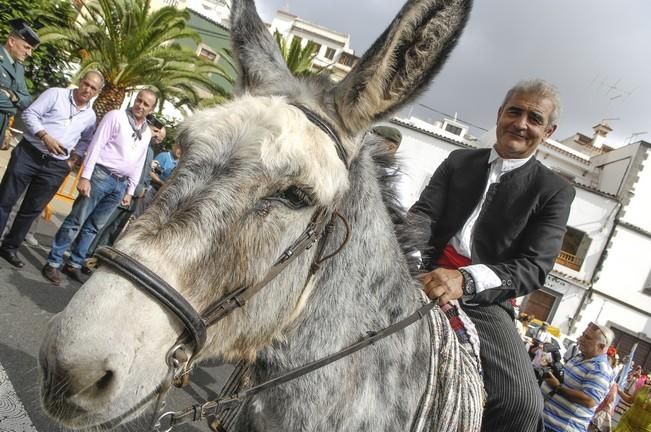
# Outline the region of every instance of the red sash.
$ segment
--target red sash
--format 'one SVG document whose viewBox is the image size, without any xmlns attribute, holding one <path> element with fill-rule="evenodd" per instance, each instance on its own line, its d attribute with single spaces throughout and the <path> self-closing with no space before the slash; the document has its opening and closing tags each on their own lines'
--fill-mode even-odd
<svg viewBox="0 0 651 432">
<path fill-rule="evenodd" d="M 449 244 L 447 244 L 441 254 L 436 261 L 437 266 L 449 269 L 458 269 L 458 268 L 471 265 L 471 259 L 460 254 Z"/>
</svg>

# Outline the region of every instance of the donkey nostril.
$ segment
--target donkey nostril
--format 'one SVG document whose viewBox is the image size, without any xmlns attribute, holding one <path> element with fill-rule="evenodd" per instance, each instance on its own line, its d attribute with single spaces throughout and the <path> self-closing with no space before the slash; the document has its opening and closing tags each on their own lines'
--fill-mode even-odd
<svg viewBox="0 0 651 432">
<path fill-rule="evenodd" d="M 98 380 L 95 384 L 95 386 L 98 391 L 102 391 L 106 389 L 111 383 L 113 379 L 114 373 L 110 370 L 105 373 L 103 377 Z"/>
</svg>

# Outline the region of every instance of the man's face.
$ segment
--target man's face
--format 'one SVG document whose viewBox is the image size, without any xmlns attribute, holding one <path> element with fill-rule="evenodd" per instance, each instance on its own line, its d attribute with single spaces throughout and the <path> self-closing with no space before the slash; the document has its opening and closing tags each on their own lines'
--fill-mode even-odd
<svg viewBox="0 0 651 432">
<path fill-rule="evenodd" d="M 495 148 L 500 156 L 507 159 L 516 159 L 525 158 L 532 154 L 540 143 L 551 136 L 557 126 L 550 123 L 550 117 L 554 109 L 552 101 L 546 97 L 534 94 L 522 93 L 515 93 L 498 111 L 496 133 L 497 141 Z"/>
<path fill-rule="evenodd" d="M 132 107 L 132 112 L 134 116 L 137 120 L 142 120 L 154 110 L 156 102 L 156 98 L 151 92 L 146 92 L 140 91 L 137 96 L 133 106 Z"/>
<path fill-rule="evenodd" d="M 588 326 L 577 340 L 580 352 L 587 358 L 591 358 L 604 352 L 605 344 L 603 343 L 601 331 L 597 328 L 590 326 Z"/>
<path fill-rule="evenodd" d="M 164 127 L 162 128 L 158 128 L 150 125 L 150 127 L 152 135 L 152 140 L 155 145 L 159 144 L 165 139 L 166 135 L 166 131 Z"/>
<path fill-rule="evenodd" d="M 7 50 L 14 60 L 21 63 L 31 56 L 32 52 L 35 48 L 27 42 L 19 37 L 14 35 L 10 35 L 8 39 L 6 44 Z"/>
<path fill-rule="evenodd" d="M 75 102 L 81 105 L 88 103 L 90 100 L 98 94 L 101 88 L 102 80 L 97 74 L 91 73 L 88 74 L 80 81 L 79 88 L 75 90 Z"/>
<path fill-rule="evenodd" d="M 175 143 L 172 148 L 172 152 L 174 156 L 174 158 L 178 160 L 181 157 L 182 153 L 181 147 L 176 143 Z"/>
</svg>

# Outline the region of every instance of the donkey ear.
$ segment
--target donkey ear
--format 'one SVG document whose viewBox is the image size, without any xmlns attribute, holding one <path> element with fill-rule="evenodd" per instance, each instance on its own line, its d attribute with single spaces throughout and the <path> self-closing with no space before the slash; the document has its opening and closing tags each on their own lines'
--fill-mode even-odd
<svg viewBox="0 0 651 432">
<path fill-rule="evenodd" d="M 404 6 L 388 28 L 362 57 L 350 73 L 340 82 L 335 91 L 335 102 L 339 116 L 348 131 L 353 134 L 366 129 L 371 124 L 407 102 L 420 93 L 442 66 L 461 33 L 469 16 L 472 0 L 410 0 Z"/>
<path fill-rule="evenodd" d="M 239 66 L 238 87 L 240 91 L 247 91 L 259 94 L 268 94 L 272 92 L 275 85 L 286 83 L 286 79 L 293 79 L 292 73 L 288 69 L 278 47 L 271 34 L 257 13 L 253 0 L 233 0 L 231 8 L 231 35 L 234 54 L 234 58 Z"/>
</svg>

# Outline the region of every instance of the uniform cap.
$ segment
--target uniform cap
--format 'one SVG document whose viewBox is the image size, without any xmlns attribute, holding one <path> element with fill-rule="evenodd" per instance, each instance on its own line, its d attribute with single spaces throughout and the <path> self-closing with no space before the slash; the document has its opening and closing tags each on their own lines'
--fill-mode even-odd
<svg viewBox="0 0 651 432">
<path fill-rule="evenodd" d="M 398 145 L 400 145 L 402 137 L 401 132 L 397 129 L 393 127 L 385 126 L 375 126 L 371 131 L 375 134 Z"/>
<path fill-rule="evenodd" d="M 33 47 L 37 47 L 40 43 L 40 39 L 35 31 L 29 26 L 25 20 L 19 18 L 9 21 L 9 24 L 12 29 L 13 33 L 20 37 Z"/>
</svg>

